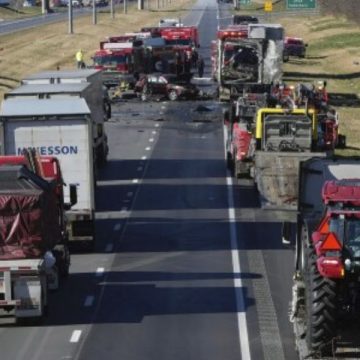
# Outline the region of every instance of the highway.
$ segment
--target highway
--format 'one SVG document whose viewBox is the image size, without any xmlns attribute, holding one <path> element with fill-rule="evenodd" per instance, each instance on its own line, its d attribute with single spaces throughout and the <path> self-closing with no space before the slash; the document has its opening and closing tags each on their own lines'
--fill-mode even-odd
<svg viewBox="0 0 360 360">
<path fill-rule="evenodd" d="M 22 19 L 16 20 L 8 20 L 0 21 L 0 34 L 4 35 L 31 28 L 56 22 L 64 21 L 68 19 L 68 11 L 62 12 L 56 12 Z M 79 9 L 73 8 L 73 16 L 75 17 L 83 15 L 88 14 L 93 10 L 86 8 Z"/>
<path fill-rule="evenodd" d="M 4 323 L 0 330 L 1 360 L 57 360 L 63 359 L 86 360 L 249 360 L 297 360 L 288 314 L 292 283 L 293 249 L 282 246 L 278 214 L 261 210 L 256 192 L 251 184 L 245 181 L 233 182 L 226 168 L 221 105 L 209 101 L 149 102 L 127 101 L 114 104 L 112 119 L 106 124 L 110 148 L 109 161 L 101 171 L 97 187 L 97 243 L 94 253 L 77 253 L 72 255 L 71 273 L 58 292 L 50 294 L 49 316 L 41 326 L 16 326 Z M 206 64 L 205 76 L 210 77 L 210 46 L 220 22 L 229 17 L 228 4 L 221 4 L 219 9 L 215 0 L 199 0 L 184 20 L 185 24 L 199 24 L 201 52 Z"/>
</svg>

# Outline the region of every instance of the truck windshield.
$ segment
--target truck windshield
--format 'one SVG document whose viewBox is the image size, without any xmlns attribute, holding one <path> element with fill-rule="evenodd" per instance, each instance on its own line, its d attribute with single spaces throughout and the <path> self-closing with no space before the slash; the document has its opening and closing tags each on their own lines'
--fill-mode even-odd
<svg viewBox="0 0 360 360">
<path fill-rule="evenodd" d="M 187 46 L 191 46 L 193 45 L 191 39 L 172 39 L 170 40 L 166 40 L 166 44 L 169 45 L 176 45 Z"/>
<path fill-rule="evenodd" d="M 125 64 L 127 59 L 127 57 L 123 55 L 106 55 L 104 56 L 96 56 L 94 57 L 94 61 L 95 65 L 106 66 L 106 65 L 115 66 L 121 64 Z"/>
<path fill-rule="evenodd" d="M 360 219 L 356 218 L 347 218 L 345 222 L 345 226 L 346 242 L 347 248 L 351 251 L 353 256 L 359 258 L 360 258 Z"/>
</svg>

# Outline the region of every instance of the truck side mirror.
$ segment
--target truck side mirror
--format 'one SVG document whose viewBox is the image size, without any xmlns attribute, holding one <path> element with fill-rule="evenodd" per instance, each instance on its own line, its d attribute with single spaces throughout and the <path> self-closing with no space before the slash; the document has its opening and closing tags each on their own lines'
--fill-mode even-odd
<svg viewBox="0 0 360 360">
<path fill-rule="evenodd" d="M 76 205 L 78 200 L 77 197 L 77 185 L 75 184 L 71 184 L 69 185 L 70 197 L 70 202 L 71 206 Z"/>
<path fill-rule="evenodd" d="M 70 203 L 65 203 L 64 206 L 64 210 L 68 211 L 69 209 L 70 211 L 71 207 L 77 203 L 77 188 L 76 184 L 71 184 L 69 185 L 70 199 Z"/>
</svg>

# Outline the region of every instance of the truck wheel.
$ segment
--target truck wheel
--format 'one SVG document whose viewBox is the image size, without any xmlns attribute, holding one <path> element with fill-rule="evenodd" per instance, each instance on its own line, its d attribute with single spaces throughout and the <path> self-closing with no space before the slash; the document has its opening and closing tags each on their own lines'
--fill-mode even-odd
<svg viewBox="0 0 360 360">
<path fill-rule="evenodd" d="M 337 148 L 344 149 L 346 148 L 346 136 L 341 134 L 339 134 L 338 137 L 338 141 Z"/>
<path fill-rule="evenodd" d="M 104 166 L 107 160 L 107 152 L 106 145 L 102 144 L 98 146 L 96 153 L 96 159 L 97 167 L 101 167 Z"/>
<path fill-rule="evenodd" d="M 308 267 L 306 277 L 306 338 L 308 346 L 312 351 L 318 353 L 322 356 L 327 356 L 332 355 L 333 342 L 336 335 L 337 293 L 337 287 L 335 281 L 328 278 L 324 278 L 318 271 L 316 263 L 316 256 L 313 249 L 308 249 L 308 257 L 307 255 Z"/>
<path fill-rule="evenodd" d="M 234 162 L 232 155 L 230 151 L 227 151 L 226 159 L 227 163 L 227 169 L 232 170 L 233 168 L 233 160 Z"/>
<path fill-rule="evenodd" d="M 235 178 L 242 179 L 250 178 L 250 174 L 246 165 L 248 165 L 247 164 L 241 161 L 235 161 Z"/>
</svg>

